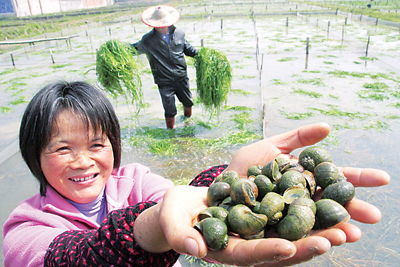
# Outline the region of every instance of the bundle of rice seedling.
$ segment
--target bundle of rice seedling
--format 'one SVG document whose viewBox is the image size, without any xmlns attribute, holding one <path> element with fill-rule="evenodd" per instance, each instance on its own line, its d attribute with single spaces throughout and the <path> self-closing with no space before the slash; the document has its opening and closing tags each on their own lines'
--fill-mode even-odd
<svg viewBox="0 0 400 267">
<path fill-rule="evenodd" d="M 121 95 L 131 98 L 132 103 L 140 105 L 142 102 L 143 95 L 141 89 L 141 82 L 139 66 L 134 57 L 137 53 L 135 49 L 124 43 L 117 40 L 109 40 L 100 46 L 96 58 L 96 69 L 98 80 L 103 87 L 114 97 L 117 97 Z"/>
<path fill-rule="evenodd" d="M 231 87 L 232 71 L 230 64 L 226 56 L 222 53 L 214 49 L 202 47 L 199 51 L 195 59 L 195 63 L 197 83 L 197 92 L 201 103 L 212 113 L 219 112 L 221 107 L 226 101 Z"/>
</svg>

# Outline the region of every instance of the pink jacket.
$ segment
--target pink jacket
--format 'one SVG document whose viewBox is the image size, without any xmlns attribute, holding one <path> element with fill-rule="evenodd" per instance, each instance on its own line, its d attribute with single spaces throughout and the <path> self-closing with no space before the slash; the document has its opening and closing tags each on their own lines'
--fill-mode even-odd
<svg viewBox="0 0 400 267">
<path fill-rule="evenodd" d="M 6 267 L 33 266 L 43 266 L 44 258 L 47 249 L 54 238 L 60 234 L 68 230 L 73 230 L 96 229 L 99 225 L 95 222 L 90 220 L 83 215 L 52 188 L 48 185 L 46 196 L 42 196 L 38 193 L 15 208 L 3 226 L 3 243 L 4 263 Z M 173 186 L 172 182 L 158 175 L 151 173 L 148 168 L 140 164 L 134 163 L 119 168 L 113 171 L 112 175 L 108 181 L 106 187 L 106 192 L 108 211 L 124 208 L 139 202 L 150 201 L 159 202 L 167 189 Z"/>
</svg>

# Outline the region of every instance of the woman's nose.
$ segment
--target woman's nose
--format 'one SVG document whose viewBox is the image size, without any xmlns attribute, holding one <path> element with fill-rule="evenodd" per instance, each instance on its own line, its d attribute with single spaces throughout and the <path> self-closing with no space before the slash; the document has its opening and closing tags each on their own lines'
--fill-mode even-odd
<svg viewBox="0 0 400 267">
<path fill-rule="evenodd" d="M 82 152 L 78 152 L 74 153 L 74 156 L 72 161 L 71 162 L 71 167 L 74 168 L 86 168 L 91 166 L 94 162 L 94 161 L 91 156 L 91 153 L 86 151 L 80 151 Z"/>
</svg>

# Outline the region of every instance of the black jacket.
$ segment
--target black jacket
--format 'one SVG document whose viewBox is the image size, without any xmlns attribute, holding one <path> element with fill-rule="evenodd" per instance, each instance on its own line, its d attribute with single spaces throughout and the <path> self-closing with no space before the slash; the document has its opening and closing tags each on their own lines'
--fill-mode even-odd
<svg viewBox="0 0 400 267">
<path fill-rule="evenodd" d="M 140 53 L 144 53 L 147 55 L 154 79 L 154 82 L 161 85 L 170 83 L 175 80 L 179 80 L 187 77 L 187 67 L 184 55 L 193 57 L 197 54 L 197 50 L 186 41 L 184 32 L 178 29 L 174 26 L 170 26 L 169 29 L 171 36 L 171 41 L 169 44 L 164 40 L 162 39 L 162 35 L 154 29 L 144 35 L 140 41 L 131 45 Z"/>
</svg>

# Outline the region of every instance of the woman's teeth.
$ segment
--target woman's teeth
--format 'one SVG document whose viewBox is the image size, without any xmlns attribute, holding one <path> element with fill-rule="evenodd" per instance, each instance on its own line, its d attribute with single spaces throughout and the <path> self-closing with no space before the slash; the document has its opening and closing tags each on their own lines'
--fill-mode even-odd
<svg viewBox="0 0 400 267">
<path fill-rule="evenodd" d="M 72 178 L 69 180 L 76 182 L 83 182 L 94 178 L 95 176 L 96 175 L 92 175 L 87 177 L 81 178 Z"/>
</svg>

